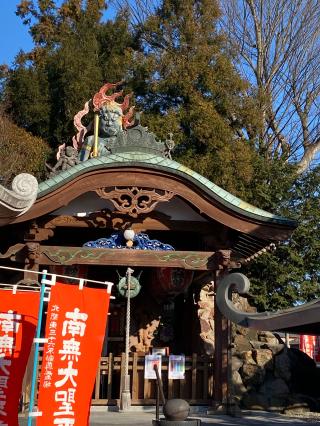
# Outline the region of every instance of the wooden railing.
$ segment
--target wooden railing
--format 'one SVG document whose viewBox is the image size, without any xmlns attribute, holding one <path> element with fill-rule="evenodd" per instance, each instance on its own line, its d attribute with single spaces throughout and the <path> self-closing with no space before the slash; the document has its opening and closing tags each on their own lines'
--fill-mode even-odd
<svg viewBox="0 0 320 426">
<path fill-rule="evenodd" d="M 186 372 L 184 380 L 176 380 L 168 379 L 168 357 L 162 357 L 162 363 L 161 374 L 166 398 L 182 398 L 187 400 L 190 404 L 199 405 L 205 405 L 209 403 L 213 396 L 213 361 L 207 357 L 194 354 L 186 357 Z M 117 405 L 120 397 L 120 383 L 122 383 L 122 376 L 124 369 L 125 355 L 115 356 L 111 353 L 109 356 L 101 359 L 99 368 L 97 372 L 92 404 L 97 405 Z M 133 353 L 129 358 L 129 373 L 131 377 L 131 395 L 132 405 L 155 405 L 156 389 L 155 380 L 148 380 L 144 379 L 144 357 Z"/>
<path fill-rule="evenodd" d="M 187 400 L 190 404 L 197 405 L 208 405 L 213 396 L 213 359 L 208 357 L 194 354 L 191 356 L 186 356 L 185 361 L 185 380 L 176 380 L 168 379 L 168 357 L 162 357 L 162 362 L 161 375 L 163 383 L 164 393 L 166 398 L 182 398 Z M 92 405 L 119 405 L 122 377 L 124 370 L 125 355 L 114 356 L 111 352 L 108 357 L 101 357 L 93 393 Z M 144 356 L 134 353 L 129 356 L 129 373 L 131 377 L 131 391 L 132 405 L 155 405 L 156 391 L 156 381 L 144 379 Z M 30 375 L 24 383 L 22 395 L 23 407 L 28 407 L 30 387 Z"/>
</svg>

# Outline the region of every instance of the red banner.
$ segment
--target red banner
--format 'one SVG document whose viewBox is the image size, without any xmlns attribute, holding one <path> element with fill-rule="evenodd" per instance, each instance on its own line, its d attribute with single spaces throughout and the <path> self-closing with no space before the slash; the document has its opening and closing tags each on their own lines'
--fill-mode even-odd
<svg viewBox="0 0 320 426">
<path fill-rule="evenodd" d="M 48 340 L 44 347 L 38 402 L 38 411 L 42 412 L 41 416 L 37 418 L 37 425 L 46 426 L 51 425 L 66 426 L 70 425 L 87 426 L 89 422 L 90 403 L 97 370 L 99 364 L 106 327 L 110 295 L 103 289 L 84 288 L 80 290 L 77 286 L 57 283 L 52 289 L 47 313 L 46 332 L 45 336 Z"/>
<path fill-rule="evenodd" d="M 35 292 L 17 291 L 15 295 L 11 291 L 5 290 L 0 290 L 0 425 L 6 426 L 18 426 L 18 419 L 19 403 L 23 378 L 31 349 L 32 342 L 35 335 L 39 305 L 39 292 Z"/>
<path fill-rule="evenodd" d="M 300 335 L 300 344 L 299 349 L 304 352 L 316 361 L 316 362 L 320 362 L 320 336 L 306 335 Z"/>
</svg>

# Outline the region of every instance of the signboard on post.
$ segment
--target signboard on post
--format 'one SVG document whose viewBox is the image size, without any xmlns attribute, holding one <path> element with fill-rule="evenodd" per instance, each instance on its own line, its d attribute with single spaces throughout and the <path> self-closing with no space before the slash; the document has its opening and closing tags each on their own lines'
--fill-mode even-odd
<svg viewBox="0 0 320 426">
<path fill-rule="evenodd" d="M 18 421 L 19 403 L 23 378 L 31 349 L 32 343 L 35 336 L 39 305 L 40 296 L 39 292 L 20 291 L 14 292 L 6 290 L 0 290 L 0 425 L 18 426 Z"/>
<path fill-rule="evenodd" d="M 181 379 L 179 380 L 185 379 L 185 356 L 183 355 L 170 355 L 169 357 L 169 361 L 168 378 L 171 379 Z"/>
<path fill-rule="evenodd" d="M 88 426 L 91 397 L 104 339 L 110 295 L 103 289 L 81 288 L 77 286 L 57 283 L 52 289 L 47 313 L 46 334 L 47 342 L 44 346 L 38 401 L 38 410 L 41 414 L 37 420 L 37 426 L 58 425 L 67 425 Z"/>
<path fill-rule="evenodd" d="M 161 355 L 146 355 L 145 358 L 145 365 L 144 378 L 147 379 L 157 379 L 154 367 L 157 366 L 158 368 L 159 373 L 161 376 L 161 369 L 162 359 Z"/>
</svg>

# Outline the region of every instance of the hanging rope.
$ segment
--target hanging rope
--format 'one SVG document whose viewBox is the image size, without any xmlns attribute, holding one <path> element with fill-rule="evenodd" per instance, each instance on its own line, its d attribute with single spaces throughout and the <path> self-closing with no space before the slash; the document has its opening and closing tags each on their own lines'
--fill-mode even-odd
<svg viewBox="0 0 320 426">
<path fill-rule="evenodd" d="M 129 359 L 130 345 L 129 341 L 130 337 L 130 322 L 131 314 L 130 307 L 131 309 L 130 302 L 130 293 L 131 279 L 131 275 L 134 271 L 130 268 L 128 268 L 127 271 L 127 299 L 126 320 L 126 329 L 125 350 L 125 376 L 128 376 L 129 372 Z"/>
</svg>

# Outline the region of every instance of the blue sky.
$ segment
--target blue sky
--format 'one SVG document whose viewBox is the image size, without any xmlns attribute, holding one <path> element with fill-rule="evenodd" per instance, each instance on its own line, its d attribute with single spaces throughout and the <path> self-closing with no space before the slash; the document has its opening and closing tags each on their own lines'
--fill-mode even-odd
<svg viewBox="0 0 320 426">
<path fill-rule="evenodd" d="M 19 2 L 15 0 L 0 0 L 0 12 L 1 16 L 0 35 L 1 44 L 0 47 L 0 64 L 7 63 L 5 64 L 11 65 L 17 53 L 22 49 L 28 51 L 32 46 L 32 40 L 28 32 L 28 28 L 24 26 L 21 19 L 15 15 L 16 5 Z"/>
<path fill-rule="evenodd" d="M 0 33 L 0 64 L 5 63 L 10 66 L 18 52 L 21 50 L 28 51 L 32 48 L 32 39 L 28 32 L 28 27 L 24 25 L 19 17 L 15 15 L 16 6 L 19 2 L 19 0 L 0 0 L 0 14 L 1 18 Z M 105 16 L 106 19 L 114 16 L 115 12 L 111 6 Z M 59 0 L 58 4 L 62 2 Z"/>
</svg>

